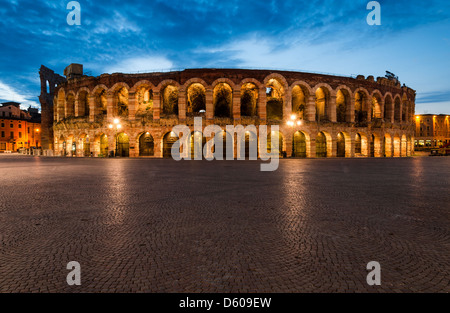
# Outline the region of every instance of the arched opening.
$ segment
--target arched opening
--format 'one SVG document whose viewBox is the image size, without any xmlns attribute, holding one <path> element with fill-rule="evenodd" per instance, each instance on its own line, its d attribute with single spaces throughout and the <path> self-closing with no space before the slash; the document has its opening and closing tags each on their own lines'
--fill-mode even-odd
<svg viewBox="0 0 450 313">
<path fill-rule="evenodd" d="M 149 157 L 154 156 L 154 140 L 152 136 L 149 132 L 145 132 L 147 133 L 142 134 L 139 139 L 139 156 L 145 157 Z"/>
<path fill-rule="evenodd" d="M 89 116 L 90 112 L 89 108 L 88 93 L 88 92 L 84 90 L 80 92 L 78 96 L 78 109 L 77 116 L 80 117 L 85 116 Z"/>
<path fill-rule="evenodd" d="M 187 114 L 191 116 L 206 112 L 206 89 L 202 84 L 198 83 L 192 83 L 187 90 L 187 106 L 186 110 Z"/>
<path fill-rule="evenodd" d="M 355 139 L 355 154 L 357 155 L 361 155 L 362 153 L 362 138 L 360 134 L 358 133 L 357 132 Z"/>
<path fill-rule="evenodd" d="M 125 133 L 121 133 L 117 135 L 116 141 L 117 146 L 116 147 L 116 156 L 121 157 L 129 157 L 129 137 Z"/>
<path fill-rule="evenodd" d="M 300 85 L 296 85 L 292 90 L 292 113 L 297 115 L 298 118 L 302 120 L 305 119 L 305 114 L 307 97 L 309 96 L 307 91 L 302 87 Z"/>
<path fill-rule="evenodd" d="M 206 137 L 203 136 L 202 132 L 196 131 L 191 133 L 190 142 L 190 146 L 191 158 L 194 159 L 202 159 L 203 157 L 203 148 L 206 144 Z"/>
<path fill-rule="evenodd" d="M 384 139 L 384 156 L 387 157 L 392 157 L 392 143 L 391 136 L 389 134 L 385 134 Z"/>
<path fill-rule="evenodd" d="M 284 142 L 283 137 L 281 133 L 277 131 L 273 131 L 267 135 L 267 153 L 270 154 L 278 154 L 281 158 L 283 155 L 283 144 Z M 274 137 L 275 141 L 272 141 L 272 136 Z"/>
<path fill-rule="evenodd" d="M 304 133 L 299 131 L 298 131 L 294 134 L 293 143 L 293 157 L 302 158 L 306 158 L 307 156 L 307 139 Z"/>
<path fill-rule="evenodd" d="M 344 122 L 348 121 L 347 118 L 347 111 L 350 106 L 350 95 L 348 91 L 344 89 L 338 90 L 338 91 L 336 95 L 336 116 L 337 122 L 343 123 Z"/>
<path fill-rule="evenodd" d="M 230 118 L 232 115 L 232 105 L 233 91 L 229 84 L 224 83 L 220 83 L 215 86 L 213 94 L 214 116 L 219 117 L 223 117 Z"/>
<path fill-rule="evenodd" d="M 401 155 L 402 157 L 406 157 L 407 155 L 407 139 L 406 135 L 403 135 L 401 139 Z"/>
<path fill-rule="evenodd" d="M 396 122 L 400 122 L 401 120 L 401 102 L 399 97 L 397 97 L 395 98 L 394 113 L 394 121 Z"/>
<path fill-rule="evenodd" d="M 401 155 L 401 142 L 399 137 L 394 137 L 394 145 L 393 143 L 394 149 L 394 157 L 400 157 Z"/>
<path fill-rule="evenodd" d="M 382 106 L 381 96 L 377 94 L 374 94 L 372 98 L 372 118 L 375 119 L 380 119 L 382 116 L 382 109 L 381 104 Z"/>
<path fill-rule="evenodd" d="M 391 118 L 393 110 L 393 106 L 392 97 L 389 95 L 387 95 L 385 99 L 385 103 L 384 120 L 387 121 L 391 122 Z"/>
<path fill-rule="evenodd" d="M 153 90 L 148 86 L 141 86 L 136 93 L 136 101 L 137 99 L 136 108 L 136 116 L 147 116 L 152 117 L 153 115 Z"/>
<path fill-rule="evenodd" d="M 109 146 L 108 143 L 108 139 L 107 135 L 103 134 L 100 138 L 100 153 L 99 157 L 107 157 L 108 155 Z"/>
<path fill-rule="evenodd" d="M 107 115 L 107 103 L 106 90 L 104 89 L 100 89 L 100 90 L 96 92 L 94 101 L 95 103 L 95 109 L 96 113 L 95 117 L 100 119 Z"/>
<path fill-rule="evenodd" d="M 342 132 L 337 135 L 337 157 L 345 157 L 346 155 L 346 148 L 345 137 L 343 133 Z"/>
<path fill-rule="evenodd" d="M 257 115 L 257 105 L 259 97 L 259 90 L 257 86 L 255 84 L 251 83 L 247 83 L 242 85 L 241 92 L 241 116 L 250 117 L 258 116 Z"/>
<path fill-rule="evenodd" d="M 114 93 L 114 114 L 115 116 L 124 117 L 128 117 L 128 92 L 127 88 L 123 87 L 119 89 Z"/>
<path fill-rule="evenodd" d="M 404 101 L 402 107 L 402 121 L 405 122 L 407 121 L 408 111 L 408 105 L 407 101 Z"/>
<path fill-rule="evenodd" d="M 90 139 L 88 135 L 84 134 L 83 134 L 80 138 L 81 147 L 80 147 L 83 152 L 83 156 L 85 157 L 89 157 L 90 155 Z"/>
<path fill-rule="evenodd" d="M 220 155 L 225 161 L 227 158 L 227 151 L 230 155 L 230 158 L 234 158 L 234 145 L 233 138 L 230 133 L 226 132 L 227 131 L 222 131 L 222 132 L 215 134 L 214 142 L 215 142 L 213 149 L 213 153 Z M 222 142 L 222 146 L 221 150 L 219 150 L 220 148 L 219 144 L 218 144 L 221 140 Z M 228 145 L 230 145 L 230 149 L 228 149 Z"/>
<path fill-rule="evenodd" d="M 278 80 L 274 79 L 270 79 L 267 84 L 266 89 L 267 102 L 266 107 L 267 119 L 272 120 L 277 120 L 279 121 L 283 119 L 283 105 L 284 89 L 282 85 Z"/>
<path fill-rule="evenodd" d="M 363 123 L 367 122 L 367 108 L 365 108 L 367 99 L 366 93 L 360 91 L 355 93 L 355 123 Z"/>
<path fill-rule="evenodd" d="M 58 92 L 57 101 L 56 120 L 56 121 L 60 121 L 65 118 L 65 94 L 63 89 L 60 89 Z"/>
<path fill-rule="evenodd" d="M 75 97 L 73 93 L 72 92 L 68 94 L 66 100 L 66 111 L 65 118 L 74 117 L 75 99 Z"/>
<path fill-rule="evenodd" d="M 163 115 L 178 115 L 178 90 L 177 86 L 169 85 L 164 88 L 164 89 L 162 93 L 162 103 L 163 109 L 162 111 Z"/>
<path fill-rule="evenodd" d="M 179 140 L 179 137 L 173 132 L 168 132 L 163 138 L 163 157 L 166 158 L 172 158 L 172 148 L 175 143 Z"/>
<path fill-rule="evenodd" d="M 316 157 L 321 158 L 326 158 L 328 155 L 327 151 L 328 151 L 327 139 L 324 133 L 322 132 L 321 132 L 317 135 L 316 140 Z"/>
<path fill-rule="evenodd" d="M 328 121 L 331 119 L 330 118 L 327 113 L 328 112 L 329 102 L 330 97 L 329 92 L 326 88 L 321 87 L 316 90 L 315 96 L 316 94 L 316 121 L 320 122 L 321 121 Z"/>
</svg>

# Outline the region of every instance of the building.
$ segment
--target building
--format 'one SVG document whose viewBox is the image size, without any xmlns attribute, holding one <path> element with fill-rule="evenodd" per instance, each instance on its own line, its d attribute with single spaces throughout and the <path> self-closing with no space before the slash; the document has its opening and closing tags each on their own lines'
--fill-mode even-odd
<svg viewBox="0 0 450 313">
<path fill-rule="evenodd" d="M 53 146 L 56 155 L 90 156 L 105 157 L 113 151 L 120 156 L 170 157 L 172 144 L 179 138 L 173 137 L 172 128 L 181 124 L 189 126 L 192 132 L 192 148 L 197 140 L 202 144 L 212 138 L 205 138 L 202 132 L 193 133 L 194 117 L 203 117 L 203 127 L 213 124 L 221 126 L 222 130 L 220 134 L 226 142 L 233 141 L 235 156 L 238 149 L 235 135 L 225 132 L 226 125 L 255 125 L 257 130 L 262 125 L 278 125 L 280 130 L 276 134 L 284 155 L 298 157 L 393 157 L 410 156 L 414 148 L 414 131 L 415 91 L 391 79 L 359 76 L 355 78 L 298 72 L 236 69 L 192 69 L 174 72 L 137 74 L 104 74 L 97 77 L 85 76 L 81 65 L 67 67 L 65 71 L 67 79 L 56 86 L 53 93 L 52 105 L 54 141 Z M 247 149 L 251 142 L 259 143 L 258 132 L 247 132 L 245 140 Z M 114 127 L 113 120 L 120 120 L 121 129 Z M 297 119 L 296 123 L 291 123 L 291 118 Z"/>
<path fill-rule="evenodd" d="M 441 115 L 425 114 L 423 115 L 416 115 L 415 120 L 415 149 L 418 151 L 428 151 L 434 148 L 438 148 L 450 143 L 450 115 Z"/>
<path fill-rule="evenodd" d="M 5 102 L 0 108 L 0 153 L 7 151 L 16 151 L 17 149 L 24 148 L 40 147 L 41 140 L 40 131 L 41 133 L 40 115 L 38 109 L 30 108 L 27 110 L 20 110 L 20 103 L 12 102 Z"/>
</svg>

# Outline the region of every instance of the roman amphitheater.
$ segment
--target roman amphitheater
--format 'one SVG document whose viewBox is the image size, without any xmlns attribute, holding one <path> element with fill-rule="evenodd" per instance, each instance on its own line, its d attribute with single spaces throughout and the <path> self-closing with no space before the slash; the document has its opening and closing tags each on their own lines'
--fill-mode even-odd
<svg viewBox="0 0 450 313">
<path fill-rule="evenodd" d="M 202 132 L 194 131 L 194 117 L 203 117 L 203 127 L 214 124 L 222 128 L 223 132 L 214 136 L 222 136 L 226 143 L 233 142 L 236 156 L 237 150 L 236 135 L 225 132 L 226 125 L 255 125 L 257 129 L 262 125 L 278 125 L 280 130 L 274 135 L 279 138 L 280 155 L 290 157 L 403 157 L 412 155 L 414 138 L 415 91 L 399 83 L 396 79 L 365 77 L 361 75 L 353 78 L 300 72 L 261 70 L 229 69 L 192 69 L 172 72 L 137 74 L 105 74 L 95 77 L 83 75 L 82 65 L 72 64 L 65 71 L 66 78 L 59 76 L 58 82 L 52 82 L 48 91 L 43 88 L 42 100 L 51 93 L 52 98 L 45 103 L 47 114 L 45 120 L 53 125 L 53 134 L 49 133 L 49 147 L 56 155 L 86 157 L 105 157 L 112 154 L 122 157 L 170 157 L 172 144 L 179 138 L 171 131 L 175 125 L 188 125 L 192 132 L 192 146 L 205 144 L 210 138 L 205 138 Z M 247 155 L 251 142 L 259 142 L 258 133 L 249 131 L 245 137 Z M 41 83 L 48 84 L 47 78 L 41 74 Z"/>
</svg>

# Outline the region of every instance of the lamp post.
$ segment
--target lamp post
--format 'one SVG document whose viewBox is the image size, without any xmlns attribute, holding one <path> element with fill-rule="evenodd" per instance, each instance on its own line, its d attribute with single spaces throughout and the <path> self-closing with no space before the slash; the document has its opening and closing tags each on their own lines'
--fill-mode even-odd
<svg viewBox="0 0 450 313">
<path fill-rule="evenodd" d="M 109 129 L 115 129 L 115 136 L 116 140 L 115 145 L 115 155 L 113 156 L 117 156 L 118 148 L 118 138 L 117 134 L 118 132 L 122 127 L 120 123 L 120 120 L 116 118 L 115 120 L 114 118 L 113 124 L 110 124 L 108 125 Z"/>
<path fill-rule="evenodd" d="M 292 114 L 290 117 L 290 119 L 287 123 L 288 126 L 293 130 L 292 143 L 292 156 L 295 157 L 295 136 L 294 127 L 298 127 L 302 125 L 303 124 L 302 120 L 298 119 L 298 118 L 296 114 Z"/>
</svg>

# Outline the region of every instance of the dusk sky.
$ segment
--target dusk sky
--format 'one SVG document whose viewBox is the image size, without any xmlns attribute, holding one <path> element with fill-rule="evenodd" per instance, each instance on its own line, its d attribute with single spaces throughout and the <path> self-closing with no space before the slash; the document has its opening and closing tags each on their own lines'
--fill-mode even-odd
<svg viewBox="0 0 450 313">
<path fill-rule="evenodd" d="M 217 68 L 247 68 L 293 70 L 330 73 L 341 75 L 365 75 L 384 76 L 386 70 L 395 73 L 403 83 L 417 91 L 416 113 L 450 114 L 450 2 L 446 0 L 413 1 L 409 0 L 381 1 L 381 26 L 369 26 L 365 20 L 370 11 L 366 9 L 368 0 L 341 0 L 277 1 L 245 0 L 210 1 L 206 0 L 100 1 L 81 0 L 81 26 L 69 26 L 66 21 L 68 1 L 0 0 L 0 59 L 0 102 L 9 101 L 21 102 L 24 108 L 30 105 L 37 107 L 40 88 L 38 71 L 41 63 L 62 75 L 65 67 L 71 63 L 81 63 L 88 74 L 96 76 L 103 73 L 122 72 L 129 73 L 159 70 L 212 67 Z"/>
</svg>

